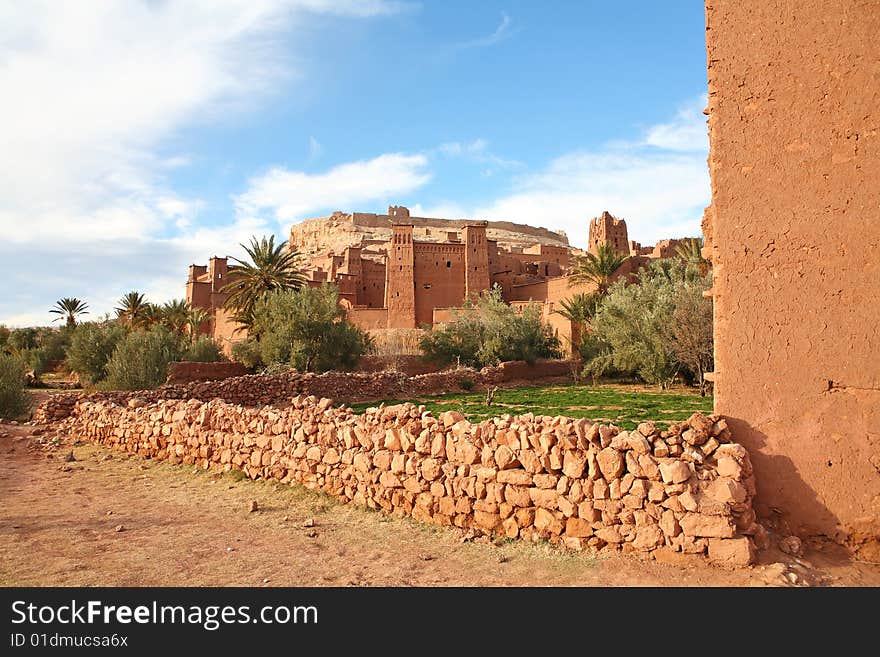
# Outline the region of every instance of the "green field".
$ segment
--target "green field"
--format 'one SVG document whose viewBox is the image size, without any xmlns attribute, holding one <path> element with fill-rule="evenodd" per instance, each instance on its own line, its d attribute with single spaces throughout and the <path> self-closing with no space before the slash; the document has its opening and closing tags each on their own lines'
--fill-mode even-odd
<svg viewBox="0 0 880 657">
<path fill-rule="evenodd" d="M 700 397 L 698 393 L 684 388 L 668 391 L 659 391 L 652 387 L 636 385 L 606 385 L 594 386 L 567 384 L 546 386 L 536 386 L 497 391 L 492 406 L 486 406 L 486 392 L 458 393 L 402 400 L 383 400 L 388 405 L 407 401 L 417 404 L 423 404 L 434 413 L 450 410 L 458 410 L 473 423 L 505 413 L 516 415 L 530 412 L 538 415 L 584 417 L 605 423 L 612 423 L 624 429 L 632 429 L 640 422 L 648 420 L 665 425 L 686 419 L 696 411 L 712 413 L 712 396 Z M 369 407 L 377 406 L 379 402 L 351 404 L 358 413 Z"/>
</svg>

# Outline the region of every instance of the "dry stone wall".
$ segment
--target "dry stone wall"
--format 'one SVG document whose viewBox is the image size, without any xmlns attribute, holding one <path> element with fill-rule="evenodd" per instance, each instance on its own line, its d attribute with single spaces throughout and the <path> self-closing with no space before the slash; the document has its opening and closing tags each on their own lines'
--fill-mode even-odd
<svg viewBox="0 0 880 657">
<path fill-rule="evenodd" d="M 473 425 L 453 410 L 436 416 L 413 404 L 375 407 L 360 415 L 325 398 L 296 396 L 287 408 L 249 408 L 220 401 L 130 399 L 123 406 L 110 400 L 80 401 L 59 428 L 74 437 L 145 456 L 217 471 L 241 470 L 250 477 L 294 483 L 325 491 L 344 501 L 411 516 L 422 521 L 459 527 L 476 533 L 534 540 L 543 539 L 575 549 L 618 550 L 671 557 L 682 554 L 703 554 L 716 563 L 735 566 L 752 562 L 755 543 L 767 539 L 762 527 L 756 524 L 751 502 L 755 491 L 749 454 L 733 441 L 724 419 L 696 414 L 684 423 L 662 430 L 647 422 L 632 432 L 566 417 L 502 416 Z"/>
<path fill-rule="evenodd" d="M 111 401 L 122 404 L 134 397 L 152 402 L 164 399 L 195 399 L 203 401 L 218 399 L 231 403 L 249 406 L 286 404 L 295 395 L 313 395 L 332 398 L 347 402 L 370 401 L 406 396 L 428 395 L 462 391 L 462 382 L 477 389 L 517 380 L 531 380 L 571 376 L 571 362 L 562 360 L 546 360 L 530 365 L 521 361 L 511 361 L 498 366 L 479 370 L 464 368 L 411 376 L 395 371 L 369 372 L 329 372 L 322 374 L 290 372 L 276 375 L 248 375 L 213 381 L 201 381 L 177 385 L 167 385 L 152 391 L 119 391 L 88 393 L 79 392 L 54 394 L 39 405 L 34 414 L 34 420 L 40 423 L 50 423 L 67 417 L 78 401 Z"/>
</svg>

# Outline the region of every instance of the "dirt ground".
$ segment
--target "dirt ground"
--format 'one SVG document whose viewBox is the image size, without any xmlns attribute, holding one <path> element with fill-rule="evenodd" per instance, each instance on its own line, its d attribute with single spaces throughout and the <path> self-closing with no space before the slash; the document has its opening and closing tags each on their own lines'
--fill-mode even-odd
<svg viewBox="0 0 880 657">
<path fill-rule="evenodd" d="M 70 447 L 49 451 L 38 444 L 33 427 L 0 423 L 0 585 L 223 586 L 505 586 L 790 586 L 795 585 L 880 586 L 880 565 L 851 561 L 836 545 L 811 550 L 800 560 L 773 550 L 761 554 L 761 565 L 729 572 L 702 562 L 674 565 L 642 560 L 632 555 L 593 556 L 559 550 L 547 545 L 507 540 L 498 545 L 465 540 L 459 530 L 436 527 L 338 503 L 333 498 L 298 487 L 248 480 L 232 474 L 213 475 L 189 466 L 172 466 L 90 445 L 73 446 L 74 461 L 65 460 Z"/>
</svg>

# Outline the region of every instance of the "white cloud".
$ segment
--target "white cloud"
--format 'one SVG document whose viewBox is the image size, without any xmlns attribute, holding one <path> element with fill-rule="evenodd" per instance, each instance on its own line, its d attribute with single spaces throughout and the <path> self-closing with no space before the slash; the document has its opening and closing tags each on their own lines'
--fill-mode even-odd
<svg viewBox="0 0 880 657">
<path fill-rule="evenodd" d="M 429 181 L 431 176 L 426 170 L 428 159 L 424 154 L 388 153 L 369 160 L 352 162 L 337 166 L 324 173 L 312 174 L 276 167 L 250 181 L 247 191 L 236 197 L 237 215 L 242 218 L 260 217 L 267 211 L 276 221 L 288 223 L 321 211 L 349 208 L 361 203 L 387 200 L 397 195 L 407 193 L 422 187 Z"/>
<path fill-rule="evenodd" d="M 709 181 L 705 158 L 687 155 L 656 155 L 639 152 L 599 152 L 575 152 L 557 158 L 542 172 L 520 179 L 515 192 L 473 210 L 470 216 L 490 220 L 505 220 L 564 230 L 573 244 L 584 247 L 587 241 L 588 220 L 606 209 L 616 216 L 626 219 L 631 239 L 647 244 L 663 238 L 699 234 L 702 209 L 709 201 Z"/>
<path fill-rule="evenodd" d="M 308 158 L 313 159 L 320 157 L 324 150 L 323 146 L 314 136 L 309 136 Z"/>
<path fill-rule="evenodd" d="M 460 217 L 511 221 L 565 231 L 573 245 L 586 247 L 589 219 L 606 210 L 626 220 L 630 238 L 647 245 L 663 238 L 699 235 L 703 208 L 710 202 L 710 185 L 706 159 L 708 152 L 705 118 L 701 111 L 706 101 L 705 96 L 694 102 L 688 103 L 671 122 L 649 126 L 641 137 L 628 142 L 617 142 L 592 150 L 574 151 L 555 158 L 543 170 L 514 177 L 510 192 L 466 208 L 452 201 L 440 201 L 428 207 L 418 206 L 423 216 Z M 455 143 L 442 146 L 440 150 L 450 155 L 462 155 L 469 150 L 466 146 Z M 479 151 L 482 145 L 478 139 L 470 149 Z"/>
<path fill-rule="evenodd" d="M 0 103 L 0 255 L 15 260 L 21 267 L 3 282 L 14 290 L 0 290 L 0 321 L 37 314 L 22 309 L 49 305 L 61 295 L 87 296 L 95 312 L 104 312 L 98 289 L 112 280 L 116 296 L 124 284 L 146 288 L 158 280 L 182 279 L 179 263 L 194 258 L 204 260 L 203 245 L 252 225 L 247 222 L 215 230 L 194 227 L 204 203 L 172 191 L 166 178 L 170 170 L 190 163 L 191 155 L 164 151 L 163 145 L 190 123 L 226 119 L 230 114 L 256 105 L 280 83 L 302 76 L 289 57 L 289 37 L 313 12 L 355 18 L 384 15 L 406 8 L 403 3 L 381 0 L 197 0 L 190 2 L 115 1 L 57 2 L 0 3 L 0 84 L 5 102 Z M 121 261 L 114 256 L 122 251 L 129 256 Z"/>
<path fill-rule="evenodd" d="M 516 160 L 501 157 L 490 151 L 488 141 L 481 137 L 470 142 L 448 142 L 440 145 L 436 150 L 446 157 L 463 157 L 479 163 L 488 164 L 507 169 L 522 167 L 523 163 Z M 490 175 L 492 169 L 487 169 Z"/>
<path fill-rule="evenodd" d="M 487 47 L 494 45 L 513 34 L 510 29 L 512 21 L 506 12 L 502 12 L 501 20 L 494 32 L 489 35 L 482 37 L 457 43 L 455 47 L 461 49 Z"/>
<path fill-rule="evenodd" d="M 708 134 L 706 124 L 706 118 L 701 111 L 708 105 L 708 98 L 705 94 L 681 108 L 673 121 L 652 126 L 647 132 L 642 144 L 666 150 L 708 152 Z"/>
</svg>

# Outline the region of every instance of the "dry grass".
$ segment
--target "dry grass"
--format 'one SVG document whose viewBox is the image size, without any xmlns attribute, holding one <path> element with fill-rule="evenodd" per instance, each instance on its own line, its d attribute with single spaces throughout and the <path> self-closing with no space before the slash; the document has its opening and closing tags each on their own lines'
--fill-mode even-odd
<svg viewBox="0 0 880 657">
<path fill-rule="evenodd" d="M 419 340 L 423 333 L 422 329 L 371 329 L 369 333 L 373 340 L 373 346 L 371 351 L 374 355 L 383 356 L 420 355 Z"/>
</svg>

